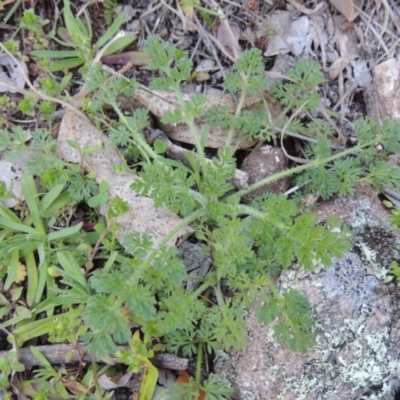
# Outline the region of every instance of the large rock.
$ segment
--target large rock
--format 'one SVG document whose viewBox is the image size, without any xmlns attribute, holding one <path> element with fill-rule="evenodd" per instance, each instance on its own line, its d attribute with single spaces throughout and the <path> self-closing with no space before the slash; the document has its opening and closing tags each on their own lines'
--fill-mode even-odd
<svg viewBox="0 0 400 400">
<path fill-rule="evenodd" d="M 336 210 L 339 205 L 354 228 L 357 239 L 353 251 L 340 259 L 335 259 L 330 268 L 318 268 L 313 274 L 296 268 L 283 272 L 277 284 L 281 291 L 295 288 L 303 292 L 309 300 L 315 322 L 316 345 L 305 354 L 294 353 L 274 340 L 272 326 L 262 326 L 255 314 L 256 304 L 249 311 L 247 318 L 248 338 L 248 347 L 239 353 L 231 353 L 227 363 L 219 360 L 216 366 L 232 383 L 236 390 L 236 399 L 267 400 L 310 400 L 325 399 L 329 400 L 394 399 L 396 390 L 400 387 L 400 320 L 400 295 L 396 284 L 384 285 L 382 281 L 389 269 L 391 261 L 400 260 L 400 238 L 388 229 L 384 208 L 371 215 L 370 210 L 380 207 L 377 197 L 364 187 L 359 190 L 357 197 L 327 202 L 322 209 L 327 213 L 329 209 Z"/>
<path fill-rule="evenodd" d="M 400 61 L 393 58 L 375 66 L 373 69 L 373 81 L 364 93 L 367 109 L 367 114 L 379 121 L 383 121 L 385 119 L 400 119 L 400 93 L 398 89 L 400 82 Z"/>
</svg>

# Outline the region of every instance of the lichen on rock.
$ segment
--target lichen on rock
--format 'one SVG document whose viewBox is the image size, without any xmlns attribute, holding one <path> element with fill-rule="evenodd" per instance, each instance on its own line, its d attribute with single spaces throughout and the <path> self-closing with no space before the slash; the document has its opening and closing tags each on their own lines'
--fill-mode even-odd
<svg viewBox="0 0 400 400">
<path fill-rule="evenodd" d="M 388 272 L 390 262 L 399 258 L 400 238 L 388 228 L 386 221 L 377 219 L 377 215 L 382 216 L 383 212 L 374 214 L 376 218 L 360 213 L 360 209 L 370 210 L 379 206 L 374 199 L 370 200 L 364 194 L 347 201 L 346 213 L 356 234 L 356 245 L 352 251 L 340 259 L 333 259 L 332 266 L 310 273 L 296 267 L 283 271 L 277 283 L 279 290 L 296 289 L 305 294 L 309 301 L 314 321 L 315 345 L 305 354 L 295 353 L 277 343 L 273 336 L 272 326 L 263 326 L 256 316 L 256 309 L 262 303 L 262 299 L 250 308 L 246 319 L 248 331 L 248 346 L 239 353 L 231 353 L 228 363 L 217 364 L 217 371 L 222 371 L 238 391 L 234 399 L 271 400 L 323 400 L 394 400 L 396 391 L 400 388 L 400 300 L 397 284 L 384 285 L 381 280 Z M 364 224 L 353 224 L 357 220 L 364 220 Z M 376 232 L 383 240 L 376 240 Z"/>
</svg>

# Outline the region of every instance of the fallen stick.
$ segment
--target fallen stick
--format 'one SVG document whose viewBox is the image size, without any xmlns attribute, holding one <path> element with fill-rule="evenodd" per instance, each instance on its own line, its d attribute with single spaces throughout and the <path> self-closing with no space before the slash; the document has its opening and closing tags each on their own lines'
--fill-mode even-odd
<svg viewBox="0 0 400 400">
<path fill-rule="evenodd" d="M 52 365 L 71 364 L 82 362 L 92 362 L 93 356 L 85 352 L 82 343 L 74 344 L 62 344 L 54 344 L 50 345 L 36 346 L 36 349 L 40 351 Z M 188 359 L 181 358 L 171 354 L 165 353 L 159 353 L 150 359 L 155 366 L 161 368 L 173 370 L 186 370 L 189 363 Z M 19 348 L 17 353 L 19 362 L 29 368 L 40 365 L 40 364 L 29 348 Z M 9 358 L 9 351 L 0 351 L 0 358 Z M 119 359 L 111 356 L 107 361 L 108 364 L 110 361 L 114 363 L 122 363 Z M 117 350 L 129 350 L 129 347 L 125 346 L 119 346 Z M 107 362 L 99 358 L 95 358 L 95 362 L 105 363 Z"/>
</svg>

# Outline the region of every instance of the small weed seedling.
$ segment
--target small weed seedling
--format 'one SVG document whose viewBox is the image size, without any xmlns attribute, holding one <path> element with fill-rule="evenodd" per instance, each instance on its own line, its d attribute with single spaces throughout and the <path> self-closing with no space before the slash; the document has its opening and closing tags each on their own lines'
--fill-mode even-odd
<svg viewBox="0 0 400 400">
<path fill-rule="evenodd" d="M 125 15 L 122 13 L 117 17 L 101 38 L 99 38 L 95 45 L 92 45 L 92 37 L 91 22 L 86 9 L 84 11 L 85 22 L 72 14 L 70 0 L 64 0 L 64 14 L 65 28 L 60 27 L 57 32 L 59 39 L 53 33 L 49 36 L 58 43 L 63 46 L 72 48 L 72 50 L 42 50 L 32 51 L 31 54 L 36 57 L 42 58 L 42 64 L 52 58 L 59 60 L 48 64 L 49 71 L 54 72 L 76 67 L 81 66 L 81 73 L 85 74 L 88 70 L 92 62 L 97 51 L 104 46 L 106 47 L 105 51 L 101 54 L 106 55 L 115 53 L 132 43 L 137 38 L 134 36 L 124 36 L 114 41 L 112 40 L 124 22 Z"/>
</svg>

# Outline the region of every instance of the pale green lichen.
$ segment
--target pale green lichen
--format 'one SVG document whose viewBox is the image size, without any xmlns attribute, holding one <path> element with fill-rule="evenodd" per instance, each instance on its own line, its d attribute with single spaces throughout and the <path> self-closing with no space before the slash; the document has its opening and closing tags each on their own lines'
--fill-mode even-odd
<svg viewBox="0 0 400 400">
<path fill-rule="evenodd" d="M 340 381 L 345 382 L 355 397 L 346 400 L 359 400 L 363 398 L 373 400 L 393 400 L 395 391 L 398 387 L 400 374 L 400 362 L 390 357 L 386 344 L 389 332 L 385 331 L 367 335 L 363 338 L 359 337 L 354 330 L 354 323 L 343 326 L 341 339 L 350 338 L 353 334 L 354 342 L 341 343 L 344 347 L 339 351 L 344 353 L 353 346 L 358 350 L 354 353 L 355 362 L 349 363 L 338 355 L 337 349 L 338 341 L 332 342 L 320 335 L 316 347 L 319 352 L 318 362 L 314 362 L 307 367 L 300 378 L 287 378 L 285 388 L 279 399 L 285 399 L 285 394 L 290 393 L 294 395 L 293 399 L 300 400 L 307 400 L 311 392 L 320 399 L 341 400 L 337 395 L 336 387 Z M 330 361 L 336 355 L 339 362 L 334 365 Z M 371 392 L 370 388 L 379 387 L 376 394 Z M 355 393 L 366 392 L 362 397 Z M 361 343 L 363 339 L 367 344 Z"/>
<path fill-rule="evenodd" d="M 240 377 L 233 378 L 238 386 L 241 400 L 275 399 L 280 400 L 393 400 L 400 385 L 400 360 L 398 354 L 396 334 L 398 327 L 396 314 L 399 310 L 393 295 L 381 292 L 383 285 L 381 280 L 386 272 L 386 264 L 382 265 L 382 259 L 389 261 L 398 255 L 395 250 L 383 259 L 383 248 L 375 249 L 370 246 L 374 241 L 374 237 L 370 235 L 370 243 L 359 243 L 357 254 L 351 253 L 339 259 L 335 259 L 332 266 L 313 275 L 298 268 L 285 271 L 279 281 L 280 292 L 293 288 L 303 291 L 311 301 L 315 323 L 314 329 L 316 344 L 311 350 L 312 359 L 300 356 L 297 358 L 288 352 L 286 358 L 285 351 L 274 339 L 272 325 L 266 326 L 262 329 L 262 336 L 258 327 L 251 333 L 257 343 L 263 336 L 265 342 L 259 344 L 263 354 L 258 355 L 252 344 L 250 358 L 241 359 Z M 246 370 L 253 379 L 241 379 Z M 398 243 L 393 236 L 393 242 L 386 240 L 391 246 Z M 385 232 L 381 243 L 384 247 L 386 236 Z M 266 383 L 262 380 L 263 376 L 271 381 Z M 372 230 L 366 232 L 371 235 Z"/>
<path fill-rule="evenodd" d="M 303 366 L 302 375 L 295 377 L 287 377 L 285 387 L 278 399 L 308 400 L 311 393 L 316 399 L 342 400 L 343 390 L 349 393 L 347 400 L 393 400 L 400 381 L 400 361 L 394 351 L 387 348 L 390 342 L 390 327 L 381 327 L 379 331 L 372 331 L 368 323 L 375 315 L 380 304 L 376 290 L 381 286 L 381 280 L 376 276 L 383 277 L 387 271 L 376 263 L 376 252 L 363 244 L 364 256 L 363 262 L 356 254 L 349 253 L 346 257 L 334 261 L 333 265 L 320 275 L 311 278 L 307 283 L 320 290 L 322 281 L 323 292 L 328 296 L 327 305 L 336 303 L 343 312 L 332 311 L 332 315 L 326 314 L 314 315 L 316 322 L 315 326 L 316 342 L 314 349 L 318 355 L 313 361 Z M 302 280 L 300 270 L 290 272 L 285 276 L 282 286 L 286 288 Z"/>
<path fill-rule="evenodd" d="M 323 318 L 322 325 L 316 315 L 316 345 L 313 349 L 317 351 L 318 357 L 311 364 L 305 367 L 301 376 L 296 378 L 287 378 L 285 388 L 279 399 L 284 399 L 288 393 L 296 400 L 307 400 L 311 392 L 319 399 L 342 400 L 337 394 L 337 386 L 346 387 L 353 397 L 345 400 L 373 399 L 380 400 L 393 400 L 400 378 L 400 360 L 394 358 L 398 354 L 390 354 L 387 344 L 390 336 L 389 327 L 376 332 L 368 332 L 367 320 L 374 317 L 376 309 L 367 303 L 372 302 L 376 297 L 375 290 L 380 281 L 375 277 L 369 276 L 365 264 L 361 264 L 356 256 L 350 255 L 338 261 L 329 269 L 325 273 L 324 283 L 332 301 L 340 303 L 342 308 L 350 312 L 351 318 L 344 318 L 342 324 L 339 328 L 333 320 L 339 316 L 318 316 Z M 328 332 L 327 327 L 332 327 L 332 332 Z"/>
</svg>

